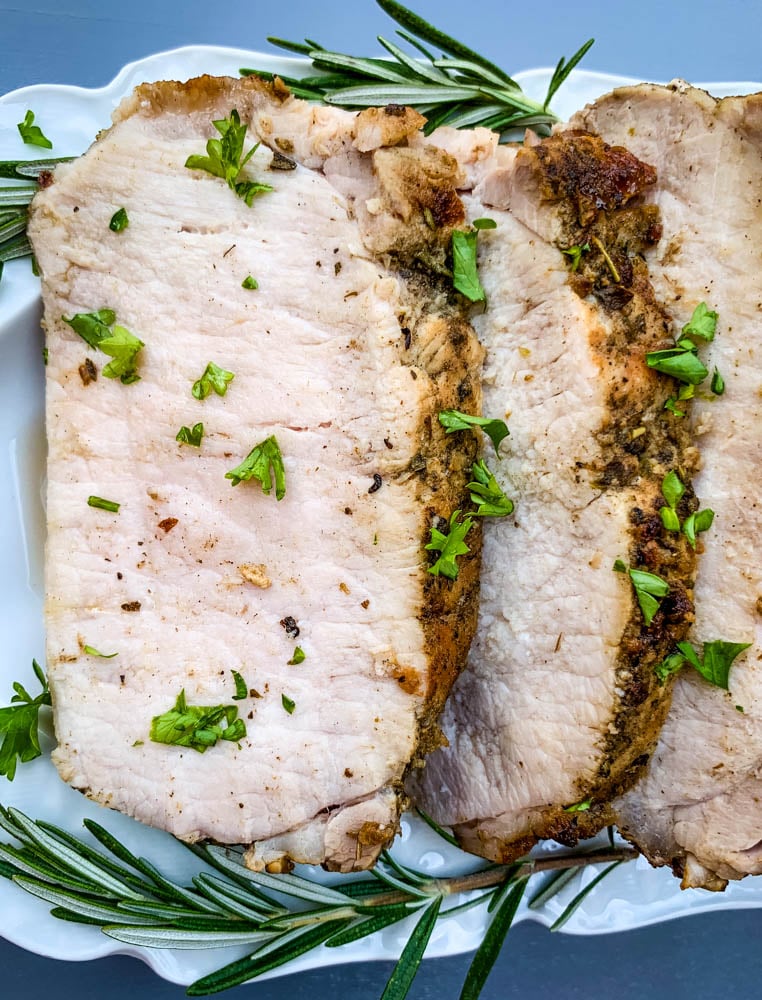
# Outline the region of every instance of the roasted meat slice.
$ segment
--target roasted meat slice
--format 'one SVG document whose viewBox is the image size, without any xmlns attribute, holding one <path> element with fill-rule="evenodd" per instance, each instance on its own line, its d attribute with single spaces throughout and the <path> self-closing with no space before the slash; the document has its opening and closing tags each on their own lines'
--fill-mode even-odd
<svg viewBox="0 0 762 1000">
<path fill-rule="evenodd" d="M 691 637 L 700 654 L 704 642 L 752 643 L 730 670 L 728 691 L 712 686 L 689 667 L 679 676 L 667 722 L 645 777 L 616 806 L 620 826 L 654 864 L 669 864 L 688 886 L 723 888 L 727 880 L 762 872 L 762 807 L 760 775 L 762 768 L 762 589 L 762 508 L 757 491 L 762 460 L 762 363 L 756 343 L 762 311 L 759 292 L 762 253 L 762 95 L 717 100 L 680 82 L 665 87 L 646 85 L 618 90 L 579 113 L 573 124 L 598 131 L 610 142 L 623 142 L 658 168 L 658 182 L 647 195 L 661 211 L 665 233 L 652 274 L 655 287 L 680 325 L 686 322 L 699 301 L 718 313 L 716 336 L 706 349 L 705 361 L 711 373 L 718 369 L 726 386 L 721 398 L 708 391 L 710 376 L 693 401 L 691 414 L 701 454 L 701 467 L 694 484 L 703 505 L 716 513 L 711 530 L 702 535 L 695 599 L 696 624 Z"/>
<path fill-rule="evenodd" d="M 114 123 L 81 159 L 59 168 L 34 203 L 28 231 L 42 272 L 47 342 L 48 523 L 46 616 L 49 672 L 59 744 L 53 756 L 63 778 L 96 800 L 184 838 L 248 844 L 252 867 L 287 865 L 283 856 L 345 870 L 367 867 L 397 830 L 404 773 L 438 738 L 435 720 L 468 648 L 476 617 L 479 528 L 472 528 L 454 580 L 428 573 L 436 554 L 423 548 L 469 498 L 465 487 L 478 444 L 473 434 L 446 436 L 436 414 L 447 407 L 479 412 L 481 350 L 449 281 L 441 277 L 452 226 L 463 221 L 456 160 L 437 149 L 396 147 L 422 120 L 410 110 L 353 114 L 304 104 L 256 80 L 204 79 L 142 86 L 115 111 Z M 243 171 L 239 162 L 257 139 L 262 144 Z M 128 226 L 110 228 L 110 219 L 123 207 Z"/>
<path fill-rule="evenodd" d="M 464 847 L 494 860 L 509 861 L 546 836 L 570 843 L 608 822 L 610 797 L 633 782 L 655 742 L 668 705 L 669 685 L 659 685 L 653 669 L 685 634 L 690 621 L 694 555 L 683 537 L 663 530 L 660 513 L 663 477 L 675 470 L 687 485 L 695 459 L 686 426 L 663 409 L 673 385 L 647 367 L 645 353 L 671 344 L 669 318 L 651 285 L 648 265 L 661 232 L 658 211 L 641 199 L 656 178 L 652 166 L 582 130 L 513 150 L 490 148 L 488 137 L 477 133 L 470 156 L 461 138 L 435 133 L 430 141 L 459 151 L 473 190 L 464 197 L 469 217 L 490 216 L 498 228 L 481 234 L 479 266 L 488 308 L 474 323 L 485 349 L 484 414 L 509 418 L 510 435 L 492 466 L 516 506 L 514 516 L 486 521 L 479 622 L 467 669 L 458 679 L 442 719 L 449 746 L 430 757 L 416 792 L 428 812 L 453 828 Z M 616 561 L 661 578 L 669 589 L 649 624 L 628 574 L 613 572 Z M 683 499 L 686 515 L 693 502 L 689 488 Z"/>
</svg>

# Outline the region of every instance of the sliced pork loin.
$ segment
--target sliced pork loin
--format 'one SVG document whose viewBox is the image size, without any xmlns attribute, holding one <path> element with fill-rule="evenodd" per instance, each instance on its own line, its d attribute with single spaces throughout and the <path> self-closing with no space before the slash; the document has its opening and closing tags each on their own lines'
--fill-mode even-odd
<svg viewBox="0 0 762 1000">
<path fill-rule="evenodd" d="M 431 532 L 469 502 L 465 486 L 478 444 L 473 433 L 445 436 L 436 414 L 447 407 L 479 413 L 481 349 L 442 270 L 452 227 L 463 222 L 456 161 L 438 149 L 394 147 L 421 124 L 420 115 L 400 109 L 355 115 L 305 104 L 255 80 L 205 79 L 142 86 L 116 110 L 113 125 L 80 160 L 60 167 L 34 203 L 28 231 L 42 272 L 47 340 L 48 523 L 46 611 L 49 673 L 59 745 L 53 756 L 63 778 L 96 800 L 187 839 L 249 844 L 249 864 L 276 870 L 292 859 L 344 870 L 367 867 L 396 832 L 405 771 L 439 739 L 435 721 L 468 647 L 476 618 L 479 530 L 474 526 L 455 581 L 427 573 L 437 554 L 423 551 Z M 186 165 L 234 108 L 250 127 L 245 146 L 263 142 L 240 179 L 267 182 L 274 189 L 247 204 L 223 179 Z M 152 719 L 170 711 L 182 691 L 189 707 L 235 706 L 246 731 L 235 740 L 221 739 L 206 751 L 151 741 Z M 104 376 L 105 353 L 91 349 L 62 318 L 105 309 L 142 342 L 137 383 Z M 273 436 L 284 458 L 286 493 L 279 502 L 253 479 L 235 486 L 225 477 L 258 444 Z M 225 393 L 198 400 L 190 391 L 210 361 L 235 375 Z M 179 429 L 204 423 L 200 447 L 175 442 Z M 113 233 L 108 222 L 119 208 L 127 210 L 128 228 Z M 87 506 L 91 495 L 120 503 L 119 513 Z M 246 687 L 236 693 L 234 670 Z"/>
<path fill-rule="evenodd" d="M 671 711 L 645 778 L 616 805 L 619 825 L 654 864 L 670 864 L 687 886 L 723 888 L 727 880 L 762 872 L 762 563 L 762 508 L 757 491 L 762 460 L 762 363 L 757 344 L 762 313 L 759 291 L 762 263 L 762 95 L 716 101 L 703 92 L 679 83 L 666 87 L 642 86 L 615 91 L 578 115 L 573 124 L 598 131 L 610 142 L 624 142 L 657 168 L 658 180 L 648 196 L 661 210 L 666 236 L 659 248 L 653 275 L 656 288 L 680 324 L 685 322 L 699 301 L 720 313 L 716 337 L 706 350 L 710 372 L 716 367 L 725 379 L 725 395 L 718 399 L 703 388 L 691 406 L 702 466 L 694 485 L 703 505 L 715 510 L 714 526 L 704 535 L 695 594 L 696 624 L 691 637 L 700 652 L 703 642 L 719 640 L 753 644 L 732 666 L 728 692 L 708 684 L 699 674 L 685 669 L 678 679 Z"/>
<path fill-rule="evenodd" d="M 472 187 L 465 199 L 469 217 L 490 216 L 498 228 L 480 234 L 479 268 L 488 308 L 474 323 L 485 349 L 484 414 L 508 419 L 511 434 L 493 468 L 516 504 L 515 516 L 486 521 L 479 624 L 466 671 L 459 677 L 442 719 L 449 746 L 430 757 L 415 794 L 437 821 L 452 826 L 465 849 L 499 861 L 512 860 L 542 837 L 571 842 L 608 822 L 610 797 L 633 782 L 654 744 L 668 705 L 669 687 L 658 685 L 653 668 L 686 632 L 690 618 L 694 559 L 684 539 L 663 530 L 659 513 L 662 477 L 676 469 L 687 483 L 695 460 L 686 424 L 665 417 L 664 404 L 674 385 L 646 367 L 645 352 L 671 345 L 669 320 L 652 288 L 647 263 L 660 236 L 658 212 L 640 197 L 656 180 L 653 169 L 622 149 L 612 149 L 588 132 L 567 133 L 515 151 L 495 148 L 486 134 L 476 133 L 469 153 L 462 137 L 435 132 L 430 141 L 459 151 Z M 612 570 L 617 559 L 666 579 L 671 589 L 648 627 L 627 576 Z"/>
</svg>

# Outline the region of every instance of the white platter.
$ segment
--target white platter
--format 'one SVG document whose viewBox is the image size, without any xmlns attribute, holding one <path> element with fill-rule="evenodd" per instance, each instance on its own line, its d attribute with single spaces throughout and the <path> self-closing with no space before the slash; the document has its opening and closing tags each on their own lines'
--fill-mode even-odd
<svg viewBox="0 0 762 1000">
<path fill-rule="evenodd" d="M 39 326 L 39 289 L 27 259 L 7 263 L 0 289 L 0 548 L 8 571 L 0 575 L 0 705 L 9 697 L 14 679 L 33 685 L 31 659 L 43 660 L 42 593 L 42 556 L 44 517 L 41 498 L 44 463 L 42 339 Z M 305 63 L 242 50 L 197 46 L 155 55 L 126 66 L 108 86 L 95 90 L 53 85 L 32 86 L 0 97 L 0 159 L 32 159 L 37 153 L 22 144 L 15 125 L 30 107 L 54 145 L 54 155 L 80 154 L 109 121 L 112 108 L 139 82 L 161 79 L 185 79 L 203 73 L 236 75 L 239 67 L 250 66 L 298 76 Z M 682 892 L 668 871 L 652 871 L 643 860 L 618 868 L 587 897 L 563 930 L 577 934 L 594 934 L 631 929 L 680 916 L 713 910 L 762 907 L 762 879 L 748 879 L 717 895 L 697 890 Z M 245 953 L 241 950 L 184 952 L 126 947 L 104 936 L 97 928 L 62 922 L 50 916 L 46 905 L 0 878 L 0 935 L 23 948 L 57 959 L 83 960 L 119 953 L 138 955 L 165 979 L 184 985 Z M 187 879 L 199 866 L 198 860 L 168 836 L 90 803 L 59 780 L 47 755 L 21 769 L 12 785 L 0 777 L 0 802 L 80 834 L 82 817 L 94 817 L 137 853 L 146 856 L 177 880 Z M 406 820 L 394 853 L 400 860 L 436 874 L 455 874 L 473 868 L 473 860 L 450 848 L 420 822 Z M 410 929 L 402 924 L 339 951 L 320 949 L 289 965 L 281 974 L 348 961 L 397 958 Z M 477 947 L 487 922 L 481 906 L 438 922 L 426 955 L 451 955 Z M 563 117 L 611 89 L 635 80 L 576 70 L 559 95 L 554 108 Z M 520 911 L 519 919 L 535 919 L 548 926 L 595 871 L 587 869 L 539 912 Z M 543 97 L 549 74 L 545 69 L 517 74 L 517 79 L 531 96 Z M 762 83 L 702 84 L 717 96 L 762 90 Z M 549 843 L 544 851 L 561 849 Z"/>
</svg>

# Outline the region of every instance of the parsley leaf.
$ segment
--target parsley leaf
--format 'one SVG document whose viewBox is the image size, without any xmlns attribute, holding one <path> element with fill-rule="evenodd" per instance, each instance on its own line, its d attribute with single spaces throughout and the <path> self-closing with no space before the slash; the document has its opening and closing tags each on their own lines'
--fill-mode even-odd
<svg viewBox="0 0 762 1000">
<path fill-rule="evenodd" d="M 109 229 L 114 232 L 121 232 L 130 224 L 126 210 L 122 207 L 115 212 L 110 221 L 109 225 Z"/>
<path fill-rule="evenodd" d="M 467 414 L 454 410 L 446 410 L 439 413 L 439 422 L 446 430 L 447 434 L 470 429 L 474 427 L 480 427 L 491 440 L 497 454 L 501 443 L 510 433 L 504 420 L 481 417 Z"/>
<path fill-rule="evenodd" d="M 724 395 L 725 390 L 725 383 L 724 379 L 717 368 L 715 367 L 710 386 L 712 393 L 718 396 Z"/>
<path fill-rule="evenodd" d="M 708 342 L 712 341 L 714 338 L 718 316 L 717 312 L 709 310 L 705 302 L 701 302 L 696 306 L 688 323 L 683 326 L 682 333 L 687 336 L 696 336 Z"/>
<path fill-rule="evenodd" d="M 200 447 L 202 439 L 204 435 L 204 424 L 199 422 L 193 425 L 192 429 L 187 426 L 183 425 L 178 432 L 176 436 L 176 441 L 196 447 Z"/>
<path fill-rule="evenodd" d="M 285 477 L 285 469 L 281 452 L 275 437 L 271 436 L 254 447 L 241 464 L 225 474 L 225 478 L 231 479 L 233 487 L 254 478 L 259 481 L 265 494 L 269 495 L 273 487 L 272 477 L 274 472 L 276 494 L 276 498 L 279 502 L 285 495 L 286 490 Z"/>
<path fill-rule="evenodd" d="M 685 487 L 676 472 L 672 470 L 664 477 L 661 488 L 662 494 L 667 502 L 667 506 L 662 506 L 659 511 L 662 522 L 666 530 L 680 532 L 680 520 L 675 508 L 685 493 Z"/>
<path fill-rule="evenodd" d="M 61 317 L 92 349 L 98 349 L 100 341 L 110 336 L 110 328 L 116 321 L 116 313 L 109 309 L 101 309 L 96 312 L 75 314 L 71 318 Z"/>
<path fill-rule="evenodd" d="M 570 258 L 571 269 L 572 273 L 578 270 L 581 259 L 583 253 L 589 252 L 591 248 L 589 243 L 584 243 L 586 244 L 572 246 L 567 249 L 562 249 L 561 252 Z"/>
<path fill-rule="evenodd" d="M 186 168 L 203 170 L 226 181 L 229 187 L 251 207 L 255 195 L 274 190 L 270 184 L 240 180 L 241 172 L 260 144 L 255 144 L 244 157 L 243 152 L 247 126 L 241 124 L 237 110 L 233 109 L 227 119 L 213 121 L 213 125 L 220 135 L 222 139 L 209 139 L 206 146 L 207 155 L 190 155 L 185 164 Z"/>
<path fill-rule="evenodd" d="M 243 677 L 237 670 L 231 670 L 235 686 L 235 693 L 233 696 L 233 700 L 244 700 L 248 695 L 248 687 Z"/>
<path fill-rule="evenodd" d="M 648 366 L 662 373 L 667 374 L 682 382 L 693 385 L 698 385 L 707 377 L 708 371 L 696 354 L 694 349 L 681 347 L 646 353 L 646 361 Z"/>
<path fill-rule="evenodd" d="M 228 384 L 234 379 L 234 374 L 220 367 L 213 362 L 209 362 L 202 376 L 192 384 L 192 395 L 199 400 L 204 400 L 209 396 L 212 390 L 219 396 L 225 396 Z"/>
<path fill-rule="evenodd" d="M 669 593 L 670 589 L 669 584 L 660 576 L 644 571 L 630 568 L 621 560 L 617 558 L 613 567 L 614 571 L 628 574 L 635 590 L 636 595 L 646 626 L 650 626 L 661 604 L 661 599 Z"/>
<path fill-rule="evenodd" d="M 17 765 L 33 760 L 41 755 L 39 740 L 39 713 L 41 706 L 51 706 L 51 699 L 45 675 L 37 662 L 33 661 L 34 672 L 43 690 L 34 699 L 19 682 L 13 684 L 14 693 L 9 707 L 0 708 L 0 736 L 2 740 L 0 747 L 0 774 L 12 781 L 15 776 Z"/>
<path fill-rule="evenodd" d="M 52 149 L 53 144 L 43 133 L 39 126 L 34 124 L 35 116 L 31 110 L 27 110 L 23 122 L 17 124 L 18 130 L 24 143 L 44 148 Z"/>
<path fill-rule="evenodd" d="M 710 509 L 704 509 L 690 515 L 685 521 L 682 529 L 690 545 L 695 549 L 696 545 L 696 535 L 701 532 L 707 531 L 712 525 L 714 518 L 714 512 Z"/>
<path fill-rule="evenodd" d="M 472 465 L 472 474 L 475 481 L 468 483 L 471 501 L 478 506 L 474 516 L 486 516 L 499 517 L 506 516 L 512 513 L 514 509 L 514 504 L 506 495 L 498 483 L 493 473 L 489 470 L 484 461 L 480 460 Z"/>
<path fill-rule="evenodd" d="M 76 314 L 70 318 L 63 316 L 62 319 L 75 330 L 90 347 L 101 351 L 114 359 L 103 368 L 103 376 L 110 378 L 119 378 L 122 383 L 126 385 L 139 381 L 140 377 L 137 373 L 137 356 L 144 343 L 123 327 L 115 324 L 116 318 L 115 311 L 108 309 L 101 309 L 96 312 Z"/>
<path fill-rule="evenodd" d="M 733 643 L 720 640 L 703 643 L 703 658 L 700 658 L 691 642 L 681 642 L 677 644 L 679 652 L 673 653 L 655 667 L 655 671 L 661 682 L 672 673 L 679 671 L 686 662 L 693 666 L 710 684 L 728 690 L 729 670 L 737 656 L 749 647 L 752 643 Z"/>
<path fill-rule="evenodd" d="M 213 746 L 221 739 L 235 742 L 246 735 L 245 723 L 238 717 L 238 708 L 234 705 L 207 707 L 187 705 L 184 688 L 178 696 L 173 709 L 152 719 L 149 738 L 154 742 L 191 748 L 201 753 Z"/>
<path fill-rule="evenodd" d="M 485 293 L 480 281 L 477 268 L 477 245 L 479 230 L 496 228 L 496 223 L 490 219 L 478 219 L 473 222 L 474 231 L 453 230 L 451 239 L 453 262 L 453 286 L 472 302 L 485 301 Z"/>
<path fill-rule="evenodd" d="M 294 701 L 283 693 L 281 697 L 283 709 L 289 714 L 293 714 L 296 706 Z"/>
<path fill-rule="evenodd" d="M 562 810 L 567 813 L 588 812 L 592 805 L 591 799 L 587 799 L 566 807 Z"/>
<path fill-rule="evenodd" d="M 123 327 L 119 325 L 114 325 L 109 336 L 104 338 L 98 344 L 99 349 L 113 359 L 103 369 L 102 373 L 105 377 L 112 378 L 119 377 L 121 382 L 126 385 L 139 381 L 140 377 L 137 373 L 137 356 L 144 343 Z"/>
<path fill-rule="evenodd" d="M 242 287 L 247 290 L 255 290 L 259 288 L 258 283 L 256 279 L 250 274 L 242 281 Z"/>
<path fill-rule="evenodd" d="M 288 662 L 287 660 L 287 665 L 296 665 L 300 664 L 305 661 L 306 655 L 301 647 L 296 646 L 292 657 Z"/>
<path fill-rule="evenodd" d="M 442 575 L 452 580 L 457 579 L 459 570 L 456 561 L 457 556 L 467 554 L 471 550 L 465 543 L 464 539 L 473 525 L 473 520 L 469 515 L 461 522 L 457 521 L 461 514 L 461 510 L 456 510 L 452 515 L 449 522 L 449 533 L 445 535 L 432 525 L 431 530 L 431 541 L 425 546 L 426 550 L 437 551 L 441 553 L 432 566 L 428 567 L 428 572 L 436 576 Z"/>
<path fill-rule="evenodd" d="M 116 657 L 119 653 L 117 652 L 110 654 L 104 654 L 93 647 L 88 645 L 84 645 L 83 652 L 88 655 L 94 656 L 100 658 L 108 659 Z"/>
</svg>

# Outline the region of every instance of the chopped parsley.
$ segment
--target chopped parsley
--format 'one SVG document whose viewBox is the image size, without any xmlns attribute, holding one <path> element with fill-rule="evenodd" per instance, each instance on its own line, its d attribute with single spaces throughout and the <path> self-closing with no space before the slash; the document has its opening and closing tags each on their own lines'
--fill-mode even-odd
<svg viewBox="0 0 762 1000">
<path fill-rule="evenodd" d="M 275 481 L 276 500 L 280 501 L 286 494 L 285 469 L 281 452 L 275 437 L 271 436 L 254 447 L 241 464 L 225 474 L 225 478 L 232 480 L 232 485 L 236 486 L 243 482 L 254 478 L 259 481 L 265 494 L 269 495 L 273 486 L 273 473 Z"/>
<path fill-rule="evenodd" d="M 510 433 L 504 420 L 482 417 L 463 413 L 456 410 L 444 410 L 439 413 L 439 422 L 445 429 L 447 434 L 479 427 L 490 438 L 497 454 L 501 443 Z"/>
<path fill-rule="evenodd" d="M 707 531 L 712 525 L 714 518 L 714 512 L 710 509 L 704 509 L 692 514 L 684 521 L 682 530 L 692 547 L 696 548 L 696 534 Z"/>
<path fill-rule="evenodd" d="M 688 385 L 695 386 L 704 381 L 708 374 L 708 370 L 698 357 L 698 348 L 693 338 L 699 338 L 707 343 L 714 339 L 718 314 L 708 309 L 705 303 L 701 301 L 695 308 L 689 322 L 683 326 L 680 339 L 676 343 L 674 348 L 646 353 L 646 361 L 648 366 L 660 372 L 667 374 Z M 665 405 L 679 416 L 683 416 L 684 412 L 674 409 L 676 400 L 669 399 Z"/>
<path fill-rule="evenodd" d="M 650 626 L 661 604 L 661 599 L 669 593 L 670 589 L 669 584 L 660 576 L 644 571 L 630 568 L 621 560 L 617 558 L 613 567 L 614 571 L 628 574 L 635 590 L 636 595 L 646 626 Z"/>
<path fill-rule="evenodd" d="M 42 692 L 33 698 L 18 681 L 13 683 L 14 694 L 8 707 L 0 708 L 0 736 L 2 740 L 0 747 L 0 775 L 4 775 L 10 782 L 14 779 L 18 763 L 28 762 L 40 756 L 41 752 L 39 740 L 39 712 L 41 707 L 51 705 L 51 699 L 45 674 L 37 662 L 33 659 L 33 670 L 42 688 Z"/>
<path fill-rule="evenodd" d="M 118 513 L 122 504 L 92 495 L 87 498 L 87 503 L 90 507 L 107 511 L 113 513 Z"/>
<path fill-rule="evenodd" d="M 110 221 L 109 225 L 109 229 L 114 232 L 120 232 L 127 228 L 129 221 L 127 213 L 125 209 L 122 207 L 115 212 Z"/>
<path fill-rule="evenodd" d="M 235 693 L 233 696 L 233 700 L 242 700 L 246 698 L 248 694 L 248 688 L 244 679 L 238 671 L 232 670 L 231 672 L 233 677 L 235 688 Z"/>
<path fill-rule="evenodd" d="M 685 493 L 685 487 L 675 471 L 670 471 L 663 479 L 661 490 L 667 505 L 661 507 L 659 512 L 665 529 L 676 532 L 680 532 L 680 520 L 676 510 L 677 505 Z"/>
<path fill-rule="evenodd" d="M 217 395 L 222 396 L 226 395 L 228 384 L 235 378 L 234 374 L 220 367 L 213 362 L 209 362 L 200 378 L 193 383 L 192 394 L 197 400 L 205 400 L 213 390 Z"/>
<path fill-rule="evenodd" d="M 735 659 L 745 650 L 750 647 L 751 643 L 733 643 L 720 640 L 703 643 L 703 657 L 700 657 L 690 642 L 681 642 L 677 644 L 678 652 L 672 654 L 654 668 L 660 681 L 679 671 L 685 663 L 691 664 L 710 684 L 728 690 L 729 672 Z"/>
<path fill-rule="evenodd" d="M 23 122 L 16 124 L 22 139 L 25 144 L 50 149 L 53 147 L 53 143 L 45 136 L 40 127 L 34 124 L 35 115 L 31 110 L 27 110 Z"/>
<path fill-rule="evenodd" d="M 718 396 L 724 395 L 725 390 L 725 383 L 724 379 L 717 368 L 715 368 L 710 385 L 712 393 Z"/>
<path fill-rule="evenodd" d="M 150 731 L 150 738 L 153 742 L 188 747 L 202 753 L 217 743 L 219 739 L 236 742 L 246 735 L 245 723 L 238 716 L 238 707 L 233 705 L 207 707 L 187 705 L 184 688 L 178 696 L 173 709 L 152 719 Z"/>
<path fill-rule="evenodd" d="M 250 207 L 256 195 L 272 191 L 272 186 L 268 184 L 240 179 L 242 171 L 259 146 L 259 142 L 255 144 L 244 157 L 243 152 L 247 126 L 241 124 L 237 110 L 232 109 L 229 118 L 213 121 L 214 126 L 222 138 L 208 140 L 206 147 L 207 155 L 190 155 L 186 161 L 185 166 L 190 169 L 203 170 L 226 181 L 229 187 Z"/>
<path fill-rule="evenodd" d="M 259 288 L 258 283 L 256 279 L 250 274 L 243 280 L 242 285 L 243 288 L 249 290 L 255 290 Z"/>
<path fill-rule="evenodd" d="M 494 475 L 486 465 L 484 461 L 480 460 L 472 465 L 473 482 L 468 483 L 471 501 L 478 506 L 473 516 L 481 516 L 502 517 L 511 514 L 514 509 L 514 504 L 506 495 L 498 483 Z"/>
<path fill-rule="evenodd" d="M 83 652 L 88 655 L 95 656 L 95 657 L 108 659 L 116 657 L 119 654 L 116 652 L 109 654 L 105 654 L 99 651 L 93 647 L 88 645 L 84 645 Z"/>
<path fill-rule="evenodd" d="M 562 249 L 561 252 L 570 258 L 571 271 L 576 272 L 579 267 L 583 253 L 589 252 L 591 248 L 589 243 L 584 243 L 586 244 L 572 246 L 567 249 Z"/>
<path fill-rule="evenodd" d="M 458 520 L 461 514 L 461 510 L 456 510 L 449 519 L 449 533 L 445 535 L 432 525 L 431 530 L 431 541 L 425 546 L 425 550 L 438 551 L 440 555 L 433 564 L 428 568 L 428 572 L 436 576 L 442 575 L 451 580 L 457 579 L 459 570 L 456 562 L 457 556 L 469 553 L 470 549 L 464 540 L 474 523 L 470 516 L 465 517 L 462 522 Z"/>
<path fill-rule="evenodd" d="M 90 347 L 101 351 L 113 359 L 103 369 L 103 375 L 108 378 L 119 378 L 124 385 L 132 384 L 140 380 L 137 370 L 137 356 L 144 343 L 120 325 L 115 325 L 116 315 L 114 311 L 109 309 L 102 309 L 92 313 L 81 313 L 68 318 L 64 316 L 63 320 L 75 330 Z"/>
<path fill-rule="evenodd" d="M 176 441 L 196 447 L 200 447 L 202 439 L 204 435 L 204 424 L 200 422 L 195 424 L 190 428 L 184 425 L 181 427 L 176 436 Z"/>
<path fill-rule="evenodd" d="M 587 799 L 573 804 L 564 808 L 564 812 L 569 813 L 576 813 L 589 811 L 592 805 L 591 799 Z"/>
<path fill-rule="evenodd" d="M 292 657 L 288 662 L 287 660 L 287 665 L 296 665 L 300 664 L 305 661 L 306 655 L 301 647 L 296 646 Z"/>
<path fill-rule="evenodd" d="M 295 701 L 294 701 L 286 695 L 282 693 L 281 699 L 284 710 L 289 714 L 293 714 L 296 706 Z"/>
<path fill-rule="evenodd" d="M 485 229 L 493 229 L 497 227 L 493 219 L 474 219 L 472 231 L 453 230 L 452 234 L 453 282 L 455 289 L 461 292 L 471 302 L 485 301 L 485 293 L 480 281 L 477 268 L 477 244 L 479 231 Z"/>
</svg>

